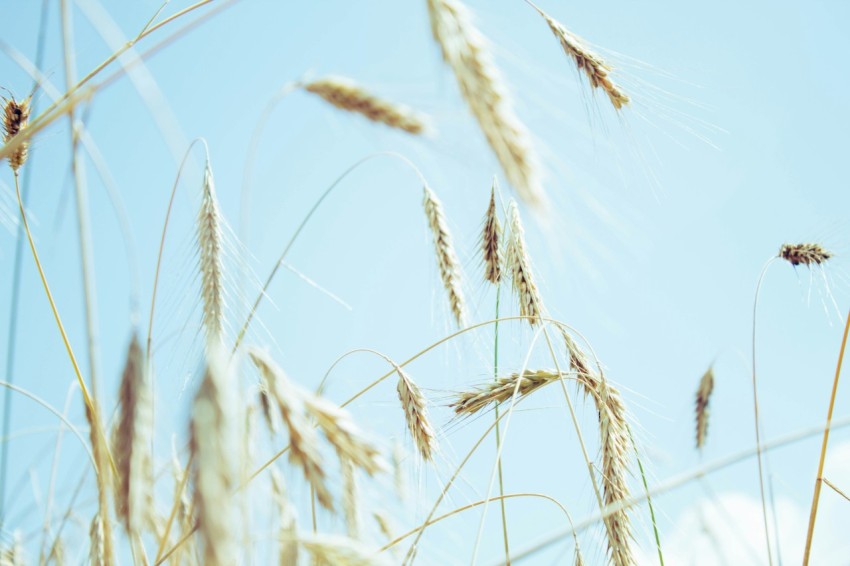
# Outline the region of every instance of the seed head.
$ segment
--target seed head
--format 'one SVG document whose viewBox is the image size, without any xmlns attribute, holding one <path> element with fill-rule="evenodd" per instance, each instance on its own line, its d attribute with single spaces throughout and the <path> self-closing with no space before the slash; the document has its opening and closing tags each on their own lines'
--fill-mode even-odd
<svg viewBox="0 0 850 566">
<path fill-rule="evenodd" d="M 825 249 L 821 245 L 814 243 L 801 243 L 799 244 L 783 244 L 778 255 L 795 266 L 803 264 L 811 267 L 814 264 L 820 265 L 824 263 L 835 254 Z"/>
</svg>

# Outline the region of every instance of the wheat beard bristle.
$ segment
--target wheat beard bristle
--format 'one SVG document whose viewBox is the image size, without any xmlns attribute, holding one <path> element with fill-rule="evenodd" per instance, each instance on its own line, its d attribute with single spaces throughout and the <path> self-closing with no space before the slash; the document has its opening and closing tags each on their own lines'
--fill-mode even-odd
<svg viewBox="0 0 850 566">
<path fill-rule="evenodd" d="M 238 506 L 233 496 L 233 491 L 237 484 L 236 456 L 240 454 L 237 436 L 242 420 L 238 415 L 238 404 L 234 382 L 228 370 L 226 357 L 219 347 L 212 347 L 207 354 L 207 366 L 193 405 L 191 420 L 191 446 L 194 468 L 194 504 L 204 560 L 204 564 L 216 566 L 231 566 L 238 562 L 236 536 L 239 531 L 238 522 L 234 522 L 238 516 Z"/>
<path fill-rule="evenodd" d="M 533 326 L 539 323 L 544 311 L 543 302 L 534 280 L 524 238 L 524 230 L 516 201 L 510 201 L 510 217 L 511 221 L 510 236 L 507 249 L 507 264 L 511 267 L 513 288 L 519 299 L 520 315 L 527 317 L 528 323 Z"/>
<path fill-rule="evenodd" d="M 299 542 L 313 557 L 317 563 L 332 566 L 382 566 L 390 564 L 390 560 L 377 551 L 368 547 L 357 541 L 350 538 L 336 535 L 315 534 L 310 536 L 301 535 Z"/>
<path fill-rule="evenodd" d="M 514 373 L 508 376 L 503 376 L 492 382 L 486 383 L 470 391 L 462 392 L 457 395 L 455 401 L 448 406 L 458 415 L 471 415 L 476 413 L 491 404 L 498 404 L 510 401 L 516 390 L 518 399 L 528 395 L 548 384 L 556 380 L 561 376 L 554 370 L 526 370 L 517 390 L 517 383 L 520 379 L 519 373 Z"/>
<path fill-rule="evenodd" d="M 502 276 L 502 230 L 497 213 L 495 194 L 495 179 L 494 184 L 491 190 L 491 195 L 489 204 L 486 213 L 484 227 L 482 235 L 482 247 L 485 270 L 485 280 L 497 285 L 500 281 Z"/>
<path fill-rule="evenodd" d="M 326 77 L 308 83 L 303 86 L 305 90 L 317 95 L 332 105 L 343 110 L 360 114 L 372 121 L 386 125 L 413 134 L 421 134 L 427 130 L 428 119 L 424 116 L 403 105 L 394 103 L 377 97 L 367 91 L 363 87 L 348 79 L 337 77 Z"/>
<path fill-rule="evenodd" d="M 713 368 L 710 367 L 701 378 L 696 396 L 696 445 L 697 449 L 701 449 L 705 442 L 707 434 L 709 411 L 709 402 L 714 386 L 714 379 Z"/>
<path fill-rule="evenodd" d="M 544 17 L 552 32 L 560 42 L 564 52 L 574 60 L 578 69 L 584 72 L 593 88 L 602 88 L 607 94 L 612 105 L 618 110 L 630 102 L 629 98 L 609 77 L 611 67 L 597 54 L 582 44 L 578 38 L 565 29 L 563 25 L 535 6 L 538 12 Z"/>
<path fill-rule="evenodd" d="M 436 439 L 433 426 L 428 415 L 427 401 L 418 386 L 402 368 L 397 366 L 396 370 L 399 376 L 397 391 L 404 411 L 407 424 L 416 445 L 424 461 L 431 461 L 433 454 L 437 447 Z"/>
<path fill-rule="evenodd" d="M 4 108 L 3 124 L 4 136 L 4 143 L 8 143 L 21 131 L 27 127 L 30 113 L 30 96 L 24 100 L 19 102 L 12 99 L 7 101 Z M 28 154 L 28 150 L 29 142 L 25 142 L 20 145 L 16 151 L 9 156 L 9 163 L 12 170 L 16 173 L 25 162 Z"/>
<path fill-rule="evenodd" d="M 534 205 L 542 205 L 546 198 L 539 179 L 538 162 L 528 131 L 516 114 L 500 73 L 494 63 L 486 40 L 473 24 L 468 8 L 457 0 L 427 0 L 433 36 L 441 49 L 443 59 L 451 68 L 456 78 L 463 96 L 497 158 L 508 180 L 525 202 Z"/>
<path fill-rule="evenodd" d="M 318 437 L 315 430 L 310 424 L 305 413 L 303 393 L 292 385 L 281 368 L 272 360 L 268 354 L 258 349 L 249 349 L 249 356 L 259 371 L 264 381 L 264 385 L 276 404 L 288 432 L 290 445 L 289 461 L 302 469 L 305 478 L 314 490 L 320 505 L 329 510 L 333 510 L 333 499 L 326 485 L 326 475 L 319 449 Z"/>
<path fill-rule="evenodd" d="M 119 413 L 117 429 L 114 437 L 113 452 L 118 472 L 115 503 L 117 516 L 122 520 L 126 530 L 131 537 L 140 532 L 147 517 L 153 491 L 152 460 L 150 452 L 153 424 L 153 419 L 150 387 L 144 355 L 140 346 L 137 335 L 134 334 L 128 349 L 119 392 Z"/>
<path fill-rule="evenodd" d="M 798 244 L 784 244 L 780 249 L 778 256 L 796 266 L 804 264 L 810 267 L 813 265 L 821 265 L 834 256 L 834 254 L 816 243 L 802 243 Z"/>
<path fill-rule="evenodd" d="M 431 230 L 434 242 L 437 261 L 442 281 L 449 298 L 449 303 L 457 325 L 462 328 L 466 326 L 466 305 L 462 290 L 460 262 L 457 257 L 450 232 L 444 214 L 442 204 L 433 191 L 425 184 L 423 203 L 430 230 Z"/>
<path fill-rule="evenodd" d="M 223 272 L 223 243 L 221 218 L 211 169 L 207 163 L 204 174 L 204 183 L 201 207 L 199 211 L 197 236 L 198 240 L 202 289 L 201 293 L 203 304 L 203 324 L 206 331 L 208 343 L 220 343 L 222 339 L 224 309 Z"/>
</svg>

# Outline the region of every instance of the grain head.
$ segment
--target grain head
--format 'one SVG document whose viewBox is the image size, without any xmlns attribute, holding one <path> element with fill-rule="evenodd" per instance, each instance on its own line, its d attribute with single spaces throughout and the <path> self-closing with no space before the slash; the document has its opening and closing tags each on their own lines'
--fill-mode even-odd
<svg viewBox="0 0 850 566">
<path fill-rule="evenodd" d="M 513 288 L 518 296 L 521 315 L 527 317 L 528 322 L 533 326 L 539 324 L 544 312 L 544 306 L 533 276 L 530 260 L 527 253 L 523 226 L 516 201 L 511 201 L 510 208 L 510 231 L 507 248 L 506 261 L 511 270 Z"/>
<path fill-rule="evenodd" d="M 208 344 L 219 344 L 222 339 L 224 324 L 225 300 L 223 276 L 223 241 L 222 222 L 211 168 L 208 162 L 204 172 L 204 181 L 201 206 L 197 218 L 197 240 L 199 251 L 199 264 L 201 275 L 201 297 L 203 305 L 203 322 Z"/>
<path fill-rule="evenodd" d="M 20 102 L 12 98 L 5 101 L 3 117 L 3 121 L 4 143 L 9 143 L 16 135 L 27 127 L 29 122 L 31 97 L 28 97 Z M 16 173 L 25 162 L 28 154 L 28 142 L 23 142 L 9 157 L 9 163 L 12 170 Z"/>
<path fill-rule="evenodd" d="M 435 253 L 442 281 L 449 298 L 449 303 L 456 322 L 459 327 L 464 327 L 466 323 L 466 303 L 463 295 L 460 263 L 455 250 L 452 237 L 447 224 L 442 204 L 436 194 L 425 184 L 423 204 L 430 230 L 432 234 L 435 247 Z"/>
<path fill-rule="evenodd" d="M 401 402 L 408 428 L 420 453 L 425 461 L 430 461 L 437 446 L 435 431 L 428 414 L 427 400 L 413 379 L 398 365 L 396 369 L 399 376 L 397 387 L 398 396 Z"/>
<path fill-rule="evenodd" d="M 490 200 L 485 216 L 484 226 L 482 234 L 482 245 L 483 258 L 485 269 L 485 280 L 491 283 L 498 285 L 501 280 L 502 274 L 502 228 L 498 216 L 495 191 L 496 183 L 494 179 Z"/>
<path fill-rule="evenodd" d="M 814 265 L 822 265 L 828 260 L 833 257 L 833 253 L 827 250 L 820 245 L 815 243 L 800 243 L 798 244 L 783 244 L 780 249 L 778 256 L 795 266 L 802 264 L 811 267 Z"/>
<path fill-rule="evenodd" d="M 704 445 L 707 434 L 709 411 L 709 402 L 714 386 L 714 379 L 713 368 L 709 367 L 702 377 L 700 381 L 696 395 L 696 445 L 697 449 L 701 449 Z"/>
<path fill-rule="evenodd" d="M 526 370 L 520 378 L 520 373 L 514 373 L 484 384 L 469 391 L 462 392 L 456 395 L 456 400 L 449 405 L 457 415 L 472 415 L 492 404 L 498 404 L 510 401 L 516 390 L 518 399 L 528 395 L 563 376 L 555 370 Z"/>
</svg>

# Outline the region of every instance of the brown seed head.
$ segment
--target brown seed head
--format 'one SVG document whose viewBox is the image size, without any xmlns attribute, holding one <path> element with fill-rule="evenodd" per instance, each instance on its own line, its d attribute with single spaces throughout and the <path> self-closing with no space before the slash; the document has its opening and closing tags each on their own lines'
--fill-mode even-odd
<svg viewBox="0 0 850 566">
<path fill-rule="evenodd" d="M 427 401 L 418 386 L 402 368 L 397 366 L 397 372 L 399 376 L 397 391 L 404 411 L 407 424 L 416 445 L 425 461 L 431 461 L 433 452 L 437 446 L 434 430 L 428 414 Z"/>
<path fill-rule="evenodd" d="M 696 395 L 696 446 L 699 450 L 703 447 L 707 434 L 709 411 L 709 402 L 714 386 L 714 379 L 713 368 L 709 367 L 702 377 Z"/>
<path fill-rule="evenodd" d="M 495 194 L 495 178 L 494 184 L 491 190 L 491 197 L 486 213 L 484 227 L 482 235 L 482 248 L 485 267 L 485 280 L 497 285 L 501 279 L 502 273 L 502 250 L 501 246 L 502 232 L 502 228 L 499 221 L 497 212 Z"/>
<path fill-rule="evenodd" d="M 457 415 L 473 415 L 491 403 L 497 404 L 508 401 L 512 398 L 514 391 L 518 390 L 517 399 L 524 397 L 559 378 L 563 374 L 559 374 L 554 370 L 526 370 L 521 379 L 519 373 L 514 373 L 510 375 L 501 377 L 494 381 L 486 383 L 472 390 L 459 393 L 454 402 L 449 405 Z M 518 381 L 520 386 L 517 390 Z"/>
<path fill-rule="evenodd" d="M 453 241 L 443 210 L 442 203 L 431 189 L 425 184 L 423 203 L 430 230 L 431 230 L 434 242 L 437 261 L 442 281 L 449 297 L 450 308 L 459 327 L 463 328 L 466 324 L 466 305 L 462 291 L 460 263 L 454 248 Z"/>
<path fill-rule="evenodd" d="M 9 143 L 11 139 L 21 131 L 27 127 L 30 113 L 30 97 L 19 102 L 12 99 L 7 100 L 4 109 L 3 123 L 4 137 L 4 143 Z M 24 142 L 14 153 L 9 156 L 9 162 L 13 171 L 16 173 L 26 160 L 28 149 L 28 142 Z"/>
<path fill-rule="evenodd" d="M 507 264 L 511 267 L 513 288 L 519 299 L 520 315 L 527 317 L 528 323 L 533 326 L 539 323 L 544 311 L 543 302 L 534 280 L 524 238 L 524 231 L 516 202 L 512 201 L 510 207 L 510 214 L 511 218 L 510 235 L 507 248 Z"/>
<path fill-rule="evenodd" d="M 796 266 L 802 264 L 809 266 L 822 264 L 833 257 L 833 253 L 825 249 L 821 245 L 814 243 L 801 243 L 799 244 L 783 244 L 780 249 L 778 256 Z"/>
</svg>

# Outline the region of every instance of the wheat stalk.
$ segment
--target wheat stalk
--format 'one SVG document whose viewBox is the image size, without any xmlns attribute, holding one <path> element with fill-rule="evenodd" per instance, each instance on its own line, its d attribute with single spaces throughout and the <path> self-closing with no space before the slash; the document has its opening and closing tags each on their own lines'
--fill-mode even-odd
<svg viewBox="0 0 850 566">
<path fill-rule="evenodd" d="M 707 434 L 709 411 L 709 402 L 714 386 L 714 377 L 713 368 L 709 367 L 702 377 L 700 381 L 696 395 L 696 445 L 697 449 L 701 449 L 704 445 Z"/>
<path fill-rule="evenodd" d="M 249 349 L 249 356 L 262 375 L 264 384 L 277 406 L 283 421 L 288 431 L 290 444 L 289 455 L 290 462 L 302 469 L 305 478 L 312 487 L 320 504 L 327 509 L 333 510 L 333 499 L 326 485 L 326 474 L 319 450 L 318 436 L 305 415 L 303 394 L 292 385 L 281 368 L 263 351 L 256 349 Z"/>
<path fill-rule="evenodd" d="M 25 129 L 28 125 L 30 113 L 30 103 L 31 97 L 29 97 L 19 102 L 14 100 L 14 98 L 7 100 L 4 107 L 3 120 L 4 143 L 8 144 L 18 133 Z M 8 157 L 10 166 L 16 174 L 21 166 L 25 163 L 28 153 L 29 142 L 24 140 Z"/>
<path fill-rule="evenodd" d="M 783 244 L 780 249 L 778 256 L 795 266 L 802 264 L 809 266 L 816 265 L 821 265 L 834 256 L 833 253 L 825 249 L 821 245 L 814 243 L 801 243 L 797 244 Z"/>
<path fill-rule="evenodd" d="M 485 280 L 491 283 L 498 285 L 502 276 L 502 229 L 497 213 L 495 193 L 496 185 L 496 181 L 494 177 L 489 204 L 485 216 L 484 227 L 482 233 L 482 249 L 485 268 Z"/>
<path fill-rule="evenodd" d="M 399 379 L 397 386 L 397 391 L 404 411 L 407 424 L 416 445 L 424 460 L 430 461 L 437 446 L 434 428 L 428 415 L 427 400 L 417 385 L 400 366 L 396 366 Z"/>
<path fill-rule="evenodd" d="M 464 327 L 466 323 L 466 305 L 462 290 L 460 264 L 453 244 L 453 240 L 446 221 L 442 203 L 431 189 L 425 184 L 423 203 L 429 227 L 432 233 L 437 261 L 443 284 L 448 294 L 450 307 L 458 327 Z"/>
<path fill-rule="evenodd" d="M 526 370 L 520 378 L 520 373 L 514 373 L 483 384 L 472 390 L 457 394 L 456 400 L 449 405 L 457 415 L 473 415 L 490 404 L 499 404 L 510 400 L 516 390 L 518 399 L 528 395 L 565 375 L 553 370 L 543 369 L 545 370 Z M 517 390 L 517 381 L 521 382 Z"/>
<path fill-rule="evenodd" d="M 197 234 L 201 280 L 201 295 L 203 303 L 203 325 L 206 331 L 208 343 L 220 343 L 222 338 L 224 310 L 225 306 L 223 280 L 223 250 L 222 221 L 217 199 L 211 167 L 208 162 L 204 172 L 204 182 L 202 194 L 202 201 L 197 220 Z"/>
<path fill-rule="evenodd" d="M 517 204 L 512 200 L 510 204 L 510 234 L 507 247 L 506 262 L 511 269 L 513 290 L 517 293 L 519 300 L 520 314 L 525 317 L 532 326 L 538 324 L 544 312 L 543 302 L 534 280 L 530 260 L 527 253 L 523 227 Z"/>
<path fill-rule="evenodd" d="M 234 380 L 228 371 L 226 359 L 220 347 L 212 347 L 207 354 L 207 363 L 202 381 L 194 400 L 191 419 L 191 449 L 194 466 L 194 503 L 203 551 L 203 563 L 215 566 L 228 566 L 237 563 L 237 543 L 235 537 L 239 527 L 235 521 L 238 511 L 233 495 L 238 479 L 238 474 L 234 457 L 240 453 L 236 434 L 240 426 Z"/>
<path fill-rule="evenodd" d="M 149 515 L 153 490 L 151 443 L 153 428 L 153 410 L 150 387 L 145 359 L 136 334 L 134 334 L 129 345 L 119 391 L 119 413 L 118 422 L 113 439 L 113 450 L 118 474 L 116 485 L 116 513 L 122 521 L 128 534 L 132 538 L 140 532 L 143 524 Z"/>
<path fill-rule="evenodd" d="M 360 114 L 373 121 L 413 134 L 420 134 L 428 130 L 428 118 L 414 111 L 407 106 L 388 101 L 378 97 L 369 92 L 361 86 L 346 78 L 331 76 L 309 82 L 303 85 L 304 90 L 317 95 L 332 105 L 343 110 Z"/>
<path fill-rule="evenodd" d="M 453 71 L 463 96 L 497 158 L 506 176 L 521 198 L 529 204 L 540 205 L 545 201 L 545 195 L 540 183 L 537 158 L 527 129 L 517 116 L 499 70 L 494 63 L 487 41 L 473 23 L 470 13 L 466 6 L 458 0 L 427 0 L 433 37 L 440 46 L 443 59 Z"/>
<path fill-rule="evenodd" d="M 593 88 L 602 88 L 608 96 L 611 103 L 618 110 L 630 102 L 630 98 L 609 77 L 611 66 L 600 56 L 584 45 L 578 37 L 572 34 L 559 22 L 551 17 L 535 5 L 529 2 L 544 18 L 555 36 L 559 41 L 566 55 L 573 59 L 579 71 L 584 72 Z"/>
</svg>

